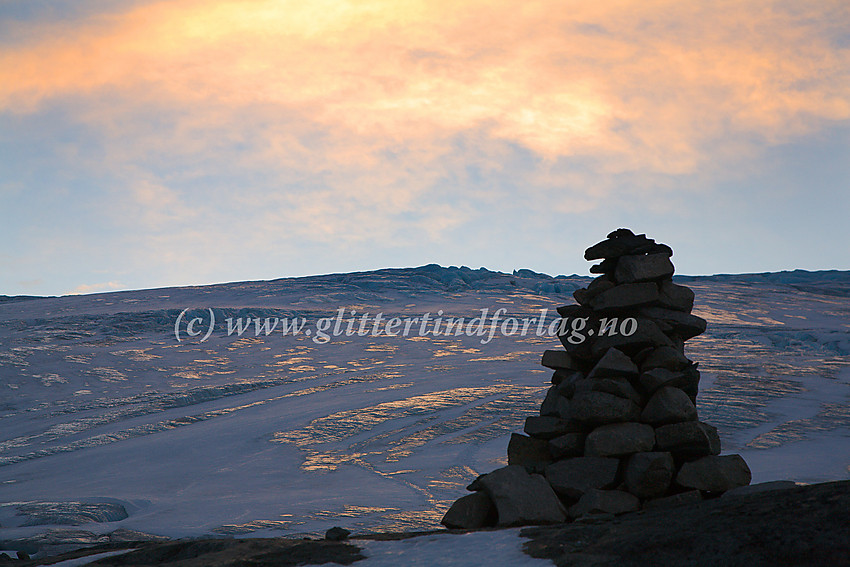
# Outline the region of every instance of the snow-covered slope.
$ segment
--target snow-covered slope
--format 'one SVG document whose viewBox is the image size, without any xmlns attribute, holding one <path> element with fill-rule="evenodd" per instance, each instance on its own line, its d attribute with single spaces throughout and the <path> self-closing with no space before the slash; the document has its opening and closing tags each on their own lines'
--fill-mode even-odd
<svg viewBox="0 0 850 567">
<path fill-rule="evenodd" d="M 504 307 L 502 318 L 539 318 L 542 308 L 553 321 L 555 307 L 573 302 L 571 293 L 590 279 L 576 276 L 554 278 L 525 270 L 513 274 L 432 266 L 291 279 L 0 302 L 0 503 L 0 540 L 38 533 L 57 526 L 23 524 L 50 521 L 50 514 L 20 515 L 18 502 L 81 502 L 122 504 L 129 517 L 79 526 L 95 533 L 124 528 L 171 536 L 214 534 L 287 535 L 319 533 L 336 524 L 356 531 L 433 529 L 450 503 L 476 475 L 504 465 L 507 440 L 539 406 L 551 374 L 538 364 L 543 351 L 560 345 L 532 321 L 526 332 L 505 336 L 499 324 L 494 335 L 419 334 L 421 317 L 464 317 L 466 322 Z M 707 333 L 688 342 L 688 356 L 699 363 L 704 376 L 698 401 L 700 417 L 719 427 L 725 452 L 742 452 L 753 470 L 754 482 L 783 479 L 811 482 L 850 478 L 850 272 L 799 272 L 678 278 L 696 291 L 695 313 L 710 321 Z M 249 318 L 304 320 L 300 334 L 257 332 L 257 324 L 228 336 L 228 324 Z M 392 317 L 416 321 L 406 334 L 374 334 Z M 217 321 L 206 341 L 211 312 Z M 329 321 L 323 337 L 319 330 L 323 317 Z M 339 308 L 345 309 L 333 336 Z M 377 312 L 385 319 L 373 327 Z"/>
</svg>

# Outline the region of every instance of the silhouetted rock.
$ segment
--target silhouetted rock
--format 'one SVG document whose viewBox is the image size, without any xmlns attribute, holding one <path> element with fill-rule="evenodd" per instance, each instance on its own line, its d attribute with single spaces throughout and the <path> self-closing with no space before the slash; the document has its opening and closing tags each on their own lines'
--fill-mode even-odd
<svg viewBox="0 0 850 567">
<path fill-rule="evenodd" d="M 577 390 L 570 404 L 573 419 L 579 422 L 594 425 L 616 422 L 636 421 L 640 414 L 640 408 L 634 401 L 605 392 L 597 391 L 581 391 Z"/>
<path fill-rule="evenodd" d="M 690 365 L 692 362 L 674 347 L 670 346 L 661 346 L 650 352 L 643 360 L 641 364 L 641 370 L 645 372 L 657 368 L 663 368 L 672 371 L 678 371 L 682 370 Z"/>
<path fill-rule="evenodd" d="M 555 523 L 562 522 L 566 519 L 566 511 L 549 484 L 542 476 L 528 473 L 522 466 L 508 466 L 483 476 L 480 480 L 482 487 L 496 507 L 498 515 L 497 526 L 508 526 Z"/>
<path fill-rule="evenodd" d="M 682 388 L 688 383 L 687 378 L 683 372 L 673 372 L 664 368 L 654 368 L 645 372 L 641 373 L 638 381 L 641 387 L 646 393 L 651 395 L 661 387 L 668 386 Z"/>
<path fill-rule="evenodd" d="M 553 416 L 530 416 L 526 418 L 524 431 L 530 436 L 540 439 L 552 439 L 566 433 L 581 431 L 580 425 L 572 421 Z"/>
<path fill-rule="evenodd" d="M 641 307 L 638 312 L 642 316 L 654 320 L 660 327 L 663 331 L 675 334 L 685 340 L 689 339 L 701 334 L 706 330 L 707 324 L 706 320 L 688 313 L 680 311 L 658 307 L 648 306 L 650 307 Z"/>
<path fill-rule="evenodd" d="M 548 443 L 550 453 L 553 459 L 557 460 L 570 457 L 576 457 L 581 456 L 584 450 L 584 446 L 586 435 L 581 432 L 576 433 L 568 433 L 550 440 Z"/>
<path fill-rule="evenodd" d="M 594 379 L 588 378 L 574 383 L 572 389 L 572 398 L 579 392 L 587 392 L 592 391 L 603 392 L 638 403 L 641 403 L 641 396 L 626 378 L 602 378 Z"/>
<path fill-rule="evenodd" d="M 507 452 L 509 465 L 538 466 L 544 466 L 553 460 L 548 441 L 541 439 L 529 437 L 516 433 L 512 433 Z"/>
<path fill-rule="evenodd" d="M 662 253 L 656 253 L 645 255 L 628 255 L 620 257 L 617 262 L 616 269 L 614 274 L 616 282 L 621 283 L 630 283 L 659 280 L 663 278 L 668 278 L 672 276 L 674 272 L 674 267 L 670 259 L 669 255 Z"/>
<path fill-rule="evenodd" d="M 640 509 L 640 503 L 639 499 L 630 493 L 617 490 L 608 490 L 590 489 L 583 495 L 576 504 L 569 508 L 568 513 L 570 517 L 577 518 L 589 514 L 611 514 L 616 515 L 636 511 Z"/>
<path fill-rule="evenodd" d="M 658 427 L 655 431 L 658 450 L 671 452 L 678 458 L 688 460 L 706 456 L 719 454 L 721 449 L 720 439 L 716 428 L 706 423 L 695 421 L 688 421 Z"/>
<path fill-rule="evenodd" d="M 483 492 L 476 492 L 460 498 L 454 502 L 441 520 L 441 524 L 449 528 L 460 529 L 475 529 L 488 526 L 494 526 L 497 521 L 497 512 L 495 507 L 487 494 Z"/>
<path fill-rule="evenodd" d="M 723 492 L 737 487 L 749 485 L 752 477 L 751 471 L 742 457 L 738 454 L 722 456 L 707 456 L 695 461 L 684 463 L 675 479 L 677 484 L 683 487 L 696 489 L 708 492 Z"/>
<path fill-rule="evenodd" d="M 637 324 L 636 331 L 632 334 L 628 335 L 618 332 L 614 334 L 607 334 L 593 341 L 590 350 L 592 356 L 602 356 L 609 348 L 616 348 L 630 356 L 648 347 L 672 346 L 672 341 L 659 328 L 652 320 L 644 318 L 636 318 Z"/>
<path fill-rule="evenodd" d="M 670 387 L 662 387 L 650 398 L 640 416 L 641 421 L 655 426 L 686 421 L 697 421 L 697 410 L 690 398 L 681 389 Z"/>
<path fill-rule="evenodd" d="M 594 488 L 601 489 L 613 488 L 618 480 L 619 460 L 615 458 L 589 457 L 577 457 L 556 462 L 547 466 L 545 470 L 545 476 L 557 494 L 572 499 L 578 499 L 587 491 Z"/>
<path fill-rule="evenodd" d="M 662 496 L 667 492 L 672 482 L 675 471 L 673 456 L 667 452 L 642 452 L 634 454 L 629 458 L 625 472 L 625 481 L 629 492 L 642 499 L 655 498 Z"/>
<path fill-rule="evenodd" d="M 644 283 L 630 283 L 617 285 L 599 294 L 588 302 L 589 306 L 596 311 L 603 313 L 619 310 L 635 308 L 649 305 L 658 300 L 659 296 L 657 284 L 650 282 Z"/>
<path fill-rule="evenodd" d="M 637 375 L 639 370 L 636 364 L 626 355 L 621 351 L 615 348 L 609 348 L 588 374 L 587 378 L 628 377 L 632 377 Z"/>
<path fill-rule="evenodd" d="M 641 423 L 630 422 L 605 425 L 596 428 L 586 437 L 584 454 L 588 456 L 607 457 L 618 457 L 652 450 L 655 444 L 655 433 L 652 427 Z"/>
<path fill-rule="evenodd" d="M 693 307 L 694 299 L 694 292 L 688 287 L 675 284 L 670 280 L 663 280 L 659 286 L 659 293 L 658 306 L 665 308 L 690 313 Z"/>
<path fill-rule="evenodd" d="M 329 541 L 343 541 L 347 539 L 351 532 L 341 527 L 336 526 L 327 530 L 325 535 L 325 539 Z"/>
</svg>

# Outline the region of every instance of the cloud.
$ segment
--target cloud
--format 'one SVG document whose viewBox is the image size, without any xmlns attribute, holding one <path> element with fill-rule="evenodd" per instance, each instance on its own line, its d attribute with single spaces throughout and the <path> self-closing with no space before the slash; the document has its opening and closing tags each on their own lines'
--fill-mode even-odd
<svg viewBox="0 0 850 567">
<path fill-rule="evenodd" d="M 83 284 L 79 285 L 72 290 L 69 295 L 94 293 L 106 291 L 113 291 L 122 289 L 126 289 L 127 286 L 119 282 L 111 281 L 109 282 L 90 284 Z"/>
<path fill-rule="evenodd" d="M 88 280 L 126 280 L 157 265 L 169 282 L 221 280 L 260 262 L 268 274 L 340 269 L 353 258 L 388 258 L 378 252 L 405 250 L 393 264 L 434 261 L 458 249 L 483 254 L 488 247 L 539 246 L 554 256 L 563 242 L 588 244 L 583 228 L 590 222 L 621 223 L 672 216 L 708 218 L 704 210 L 688 210 L 688 200 L 739 207 L 749 194 L 765 196 L 738 180 L 759 177 L 771 149 L 817 136 L 850 120 L 850 10 L 843 1 L 791 2 L 765 0 L 728 3 L 654 1 L 626 2 L 389 1 L 194 0 L 114 4 L 104 13 L 87 5 L 71 18 L 24 18 L 0 45 L 0 143 L 27 150 L 6 165 L 0 198 L 21 210 L 61 211 L 62 220 L 42 228 L 39 219 L 10 232 L 13 241 L 38 242 L 44 254 L 100 266 Z M 541 244 L 534 232 L 557 230 L 558 241 Z M 723 184 L 736 187 L 734 195 L 718 195 Z M 40 255 L 26 264 L 45 271 Z"/>
<path fill-rule="evenodd" d="M 492 138 L 518 144 L 547 160 L 584 154 L 602 158 L 607 169 L 689 173 L 706 160 L 706 146 L 731 135 L 755 134 L 774 144 L 817 127 L 818 121 L 850 119 L 850 50 L 837 48 L 822 32 L 827 18 L 850 19 L 840 3 L 816 2 L 790 12 L 779 2 L 736 2 L 734 11 L 712 3 L 645 2 L 581 3 L 540 2 L 517 9 L 515 2 L 335 2 L 221 1 L 150 3 L 66 29 L 33 27 L 34 39 L 5 51 L 0 68 L 0 108 L 13 112 L 32 112 L 53 98 L 110 92 L 131 103 L 178 108 L 189 114 L 179 127 L 189 129 L 227 123 L 236 139 L 245 134 L 236 122 L 243 109 L 261 107 L 274 124 L 276 113 L 296 113 L 305 118 L 295 138 L 322 132 L 338 165 L 374 164 L 393 144 L 438 152 L 438 140 L 473 130 L 484 130 Z M 281 158 L 291 155 L 291 144 L 283 144 Z"/>
<path fill-rule="evenodd" d="M 33 279 L 31 280 L 21 280 L 14 282 L 18 285 L 25 289 L 30 288 L 36 288 L 44 283 L 42 279 Z"/>
</svg>

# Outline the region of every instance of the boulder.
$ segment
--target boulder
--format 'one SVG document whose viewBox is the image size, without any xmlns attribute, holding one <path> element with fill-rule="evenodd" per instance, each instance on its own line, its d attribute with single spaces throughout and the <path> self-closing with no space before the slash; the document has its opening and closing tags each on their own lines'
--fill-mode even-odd
<svg viewBox="0 0 850 567">
<path fill-rule="evenodd" d="M 640 315 L 654 320 L 659 323 L 667 326 L 670 332 L 675 334 L 685 340 L 692 338 L 703 333 L 706 329 L 707 324 L 706 320 L 691 314 L 676 310 L 668 309 L 661 307 L 650 306 L 642 307 L 639 311 Z"/>
<path fill-rule="evenodd" d="M 619 459 L 613 458 L 591 457 L 578 457 L 574 458 L 561 460 L 547 466 L 545 470 L 546 479 L 558 495 L 571 499 L 577 499 L 590 489 L 604 489 L 613 488 L 616 484 L 618 479 Z"/>
<path fill-rule="evenodd" d="M 579 422 L 593 425 L 618 422 L 636 421 L 640 413 L 640 407 L 633 401 L 606 392 L 596 391 L 581 391 L 577 390 L 570 404 L 573 419 Z"/>
<path fill-rule="evenodd" d="M 579 380 L 574 384 L 572 397 L 575 397 L 575 392 L 595 391 L 604 392 L 639 403 L 641 402 L 641 396 L 626 378 L 602 378 L 600 379 L 591 379 Z"/>
<path fill-rule="evenodd" d="M 690 313 L 693 307 L 694 299 L 694 292 L 688 287 L 675 284 L 670 280 L 663 280 L 659 286 L 659 297 L 657 304 L 661 307 L 687 313 Z"/>
<path fill-rule="evenodd" d="M 613 275 L 616 268 L 616 259 L 610 258 L 611 259 L 606 259 L 601 262 L 590 267 L 589 272 L 593 274 Z"/>
<path fill-rule="evenodd" d="M 577 432 L 575 433 L 568 433 L 550 440 L 549 443 L 549 452 L 554 460 L 559 460 L 565 458 L 581 456 L 583 453 L 586 434 Z"/>
<path fill-rule="evenodd" d="M 643 372 L 657 368 L 663 368 L 674 372 L 682 370 L 693 363 L 685 357 L 685 355 L 673 346 L 660 346 L 649 353 L 643 360 L 641 364 L 641 369 Z"/>
<path fill-rule="evenodd" d="M 636 511 L 640 509 L 640 502 L 638 498 L 629 493 L 617 490 L 608 490 L 590 489 L 583 495 L 576 504 L 569 508 L 568 513 L 570 517 L 577 518 L 589 514 L 619 514 Z"/>
<path fill-rule="evenodd" d="M 712 425 L 697 421 L 688 421 L 658 427 L 655 431 L 658 450 L 671 452 L 677 459 L 690 460 L 709 455 L 719 455 L 721 448 L 721 444 L 717 429 Z"/>
<path fill-rule="evenodd" d="M 666 386 L 682 388 L 689 382 L 683 372 L 674 372 L 664 368 L 654 368 L 640 374 L 638 382 L 643 390 L 648 394 L 652 394 L 660 388 Z"/>
<path fill-rule="evenodd" d="M 332 541 L 345 541 L 351 533 L 350 531 L 339 526 L 335 526 L 327 530 L 325 534 L 325 540 Z"/>
<path fill-rule="evenodd" d="M 682 487 L 696 489 L 707 492 L 725 492 L 737 487 L 749 485 L 752 478 L 751 472 L 745 461 L 739 454 L 721 456 L 707 456 L 697 460 L 683 464 L 676 477 L 676 483 Z"/>
<path fill-rule="evenodd" d="M 636 376 L 639 372 L 637 365 L 626 355 L 621 351 L 615 348 L 609 348 L 588 374 L 587 378 L 630 377 Z"/>
<path fill-rule="evenodd" d="M 646 255 L 624 255 L 618 259 L 614 275 L 616 282 L 621 283 L 631 283 L 658 280 L 671 277 L 675 271 L 669 255 L 662 253 L 655 253 Z"/>
<path fill-rule="evenodd" d="M 539 439 L 522 435 L 517 433 L 512 433 L 508 446 L 507 452 L 509 465 L 536 466 L 544 466 L 553 460 L 549 447 L 549 442 L 543 439 Z"/>
<path fill-rule="evenodd" d="M 441 520 L 441 524 L 450 529 L 474 529 L 496 525 L 497 519 L 497 512 L 495 507 L 487 494 L 483 492 L 475 492 L 475 493 L 464 496 L 455 501 Z"/>
<path fill-rule="evenodd" d="M 521 466 L 509 465 L 481 477 L 480 482 L 484 491 L 495 505 L 498 517 L 497 526 L 510 526 L 559 523 L 566 520 L 566 511 L 550 485 L 541 475 L 530 474 Z"/>
<path fill-rule="evenodd" d="M 642 282 L 616 285 L 588 300 L 589 306 L 599 312 L 609 312 L 646 306 L 657 301 L 659 297 L 658 286 L 652 282 Z"/>
<path fill-rule="evenodd" d="M 524 429 L 525 433 L 532 437 L 540 439 L 551 439 L 557 437 L 566 433 L 582 431 L 582 427 L 578 423 L 555 416 L 528 416 L 526 420 Z"/>
<path fill-rule="evenodd" d="M 667 492 L 673 479 L 675 468 L 673 457 L 669 452 L 641 452 L 631 456 L 628 461 L 625 472 L 625 481 L 629 492 L 642 499 L 655 498 L 662 496 Z"/>
<path fill-rule="evenodd" d="M 627 336 L 619 332 L 619 328 L 615 333 L 608 332 L 603 336 L 597 337 L 589 348 L 591 356 L 596 357 L 601 356 L 610 348 L 616 348 L 631 356 L 648 347 L 672 346 L 672 340 L 664 334 L 653 321 L 645 318 L 637 317 L 637 331 Z M 595 327 L 589 326 L 592 331 Z M 595 329 L 599 327 L 598 322 Z M 588 343 L 592 341 L 584 341 Z"/>
<path fill-rule="evenodd" d="M 697 365 L 696 363 L 682 370 L 684 377 L 684 385 L 680 387 L 689 397 L 694 404 L 696 404 L 696 395 L 697 397 L 700 378 L 700 374 L 697 369 Z"/>
<path fill-rule="evenodd" d="M 540 416 L 559 416 L 558 406 L 559 398 L 562 398 L 557 385 L 554 385 L 549 388 L 540 408 Z"/>
<path fill-rule="evenodd" d="M 580 369 L 579 363 L 568 353 L 566 351 L 554 350 L 545 350 L 541 361 L 541 365 L 556 370 L 561 369 L 576 370 Z"/>
<path fill-rule="evenodd" d="M 668 387 L 662 387 L 654 393 L 647 403 L 640 416 L 640 420 L 656 426 L 686 421 L 697 421 L 696 407 L 686 393 L 678 388 Z"/>
<path fill-rule="evenodd" d="M 582 372 L 570 369 L 557 369 L 553 374 L 551 380 L 552 384 L 559 385 L 566 383 L 565 386 L 567 386 L 571 383 L 584 378 L 585 376 Z"/>
<path fill-rule="evenodd" d="M 629 455 L 635 453 L 651 451 L 655 444 L 655 434 L 653 429 L 650 425 L 632 422 L 603 425 L 596 428 L 587 435 L 584 452 L 585 456 L 609 457 L 616 457 Z"/>
<path fill-rule="evenodd" d="M 573 295 L 577 302 L 584 306 L 590 306 L 590 301 L 601 293 L 615 286 L 615 283 L 606 276 L 600 276 L 592 281 L 587 288 L 576 290 Z"/>
</svg>

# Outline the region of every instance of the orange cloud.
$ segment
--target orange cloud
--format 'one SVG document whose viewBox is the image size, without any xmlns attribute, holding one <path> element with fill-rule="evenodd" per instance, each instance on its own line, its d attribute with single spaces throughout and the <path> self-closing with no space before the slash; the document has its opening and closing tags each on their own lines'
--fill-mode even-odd
<svg viewBox="0 0 850 567">
<path fill-rule="evenodd" d="M 137 102 L 182 110 L 183 129 L 215 123 L 243 136 L 239 121 L 245 108 L 265 115 L 275 125 L 281 112 L 302 116 L 302 129 L 290 138 L 270 130 L 265 145 L 276 149 L 274 159 L 293 159 L 302 134 L 312 128 L 328 132 L 332 162 L 367 167 L 382 164 L 381 152 L 399 145 L 432 155 L 446 153 L 445 140 L 459 133 L 480 130 L 491 138 L 517 144 L 550 161 L 565 156 L 595 156 L 611 172 L 642 170 L 664 173 L 688 173 L 724 149 L 724 140 L 743 134 L 774 143 L 814 130 L 821 122 L 850 119 L 850 50 L 832 43 L 823 26 L 850 26 L 850 16 L 843 2 L 797 3 L 796 12 L 784 11 L 779 2 L 759 1 L 724 4 L 697 2 L 558 2 L 338 1 L 219 0 L 151 3 L 119 15 L 96 18 L 73 28 L 33 26 L 27 43 L 5 48 L 0 57 L 0 110 L 30 114 L 51 100 L 115 93 L 127 108 L 107 109 L 91 106 L 90 120 L 116 112 L 130 112 Z"/>
</svg>

